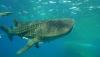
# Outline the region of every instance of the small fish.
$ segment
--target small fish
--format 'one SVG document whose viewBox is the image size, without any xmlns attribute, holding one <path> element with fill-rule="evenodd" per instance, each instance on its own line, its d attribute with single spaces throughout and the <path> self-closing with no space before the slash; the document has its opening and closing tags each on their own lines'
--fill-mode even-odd
<svg viewBox="0 0 100 57">
<path fill-rule="evenodd" d="M 5 26 L 0 26 L 1 29 L 5 31 L 8 35 L 8 37 L 11 41 L 12 40 L 12 36 L 16 35 L 20 36 L 20 37 L 28 40 L 27 44 L 21 49 L 17 52 L 17 56 L 18 55 L 23 53 L 33 46 L 37 47 L 38 48 L 39 48 L 39 44 L 42 43 L 49 42 L 47 41 L 52 41 L 56 39 L 60 38 L 60 36 L 63 36 L 68 34 L 72 31 L 74 23 L 74 20 L 73 19 L 69 19 L 65 18 L 67 19 L 54 20 L 56 19 L 52 20 L 46 20 L 38 22 L 35 21 L 30 23 L 22 24 L 19 22 L 15 20 L 14 22 L 16 27 L 12 29 L 9 28 Z"/>
<path fill-rule="evenodd" d="M 0 16 L 7 16 L 13 13 L 11 12 L 2 12 L 1 11 Z"/>
</svg>

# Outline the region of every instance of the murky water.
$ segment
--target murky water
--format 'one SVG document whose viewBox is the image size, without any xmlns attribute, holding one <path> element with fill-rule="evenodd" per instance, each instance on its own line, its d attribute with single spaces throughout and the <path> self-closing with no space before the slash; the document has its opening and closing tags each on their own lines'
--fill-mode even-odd
<svg viewBox="0 0 100 57">
<path fill-rule="evenodd" d="M 99 0 L 0 0 L 0 12 L 12 12 L 12 14 L 11 15 L 2 17 L 0 15 L 0 25 L 7 25 L 9 27 L 14 27 L 13 20 L 16 19 L 19 21 L 25 21 L 23 22 L 38 20 L 58 19 L 61 18 L 61 19 L 66 18 L 70 18 L 75 20 L 75 24 L 73 29 L 71 33 L 68 35 L 67 35 L 60 39 L 57 39 L 57 40 L 42 44 L 41 46 L 40 44 L 40 48 L 38 48 L 32 47 L 30 50 L 23 54 L 18 57 L 100 57 L 100 38 L 100 5 Z M 14 38 L 12 42 L 10 42 L 5 31 L 0 30 L 0 57 L 17 57 L 16 54 L 17 51 L 26 44 L 27 40 L 23 40 L 16 36 Z M 4 35 L 1 35 L 2 34 Z"/>
</svg>

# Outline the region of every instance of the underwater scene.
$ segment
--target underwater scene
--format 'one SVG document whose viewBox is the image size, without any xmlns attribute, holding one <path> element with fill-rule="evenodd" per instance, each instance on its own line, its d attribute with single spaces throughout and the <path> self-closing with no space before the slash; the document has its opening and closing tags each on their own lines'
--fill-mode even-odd
<svg viewBox="0 0 100 57">
<path fill-rule="evenodd" d="M 0 57 L 100 57 L 100 0 L 0 0 Z"/>
</svg>

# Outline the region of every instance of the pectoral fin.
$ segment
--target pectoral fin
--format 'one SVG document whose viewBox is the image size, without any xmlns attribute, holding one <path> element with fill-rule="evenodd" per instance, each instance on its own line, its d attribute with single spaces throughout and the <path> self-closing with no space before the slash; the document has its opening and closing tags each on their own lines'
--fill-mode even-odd
<svg viewBox="0 0 100 57">
<path fill-rule="evenodd" d="M 21 23 L 15 19 L 13 21 L 15 26 L 17 27 L 22 25 L 21 24 Z"/>
<path fill-rule="evenodd" d="M 32 38 L 34 39 L 29 39 L 26 45 L 21 49 L 17 52 L 17 55 L 19 55 L 23 53 L 33 46 L 34 45 L 39 42 L 39 39 L 37 38 Z"/>
</svg>

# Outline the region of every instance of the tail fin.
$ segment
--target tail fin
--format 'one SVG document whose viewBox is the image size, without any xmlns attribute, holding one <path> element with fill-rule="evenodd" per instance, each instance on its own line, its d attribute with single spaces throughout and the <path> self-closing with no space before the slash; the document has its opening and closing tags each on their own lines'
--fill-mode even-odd
<svg viewBox="0 0 100 57">
<path fill-rule="evenodd" d="M 6 32 L 10 41 L 12 41 L 12 37 L 11 30 L 5 26 L 3 25 L 4 26 L 0 26 L 0 29 L 4 30 L 4 32 Z"/>
</svg>

